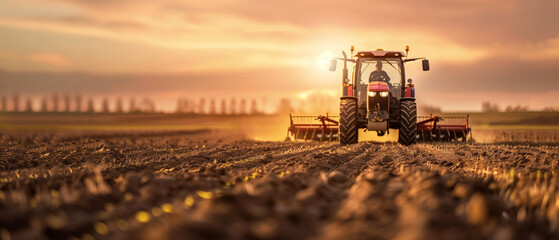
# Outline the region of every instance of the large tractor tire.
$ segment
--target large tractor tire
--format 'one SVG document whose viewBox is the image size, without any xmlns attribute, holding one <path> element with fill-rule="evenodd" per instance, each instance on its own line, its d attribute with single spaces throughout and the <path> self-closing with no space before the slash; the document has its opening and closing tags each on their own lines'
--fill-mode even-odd
<svg viewBox="0 0 559 240">
<path fill-rule="evenodd" d="M 401 144 L 406 146 L 415 143 L 416 139 L 417 123 L 417 116 L 416 103 L 412 101 L 402 101 L 400 104 L 400 122 L 398 142 Z"/>
<path fill-rule="evenodd" d="M 340 143 L 343 145 L 358 143 L 357 113 L 357 103 L 356 99 L 352 98 L 348 98 L 346 99 L 342 99 L 340 105 L 340 118 L 339 127 Z"/>
</svg>

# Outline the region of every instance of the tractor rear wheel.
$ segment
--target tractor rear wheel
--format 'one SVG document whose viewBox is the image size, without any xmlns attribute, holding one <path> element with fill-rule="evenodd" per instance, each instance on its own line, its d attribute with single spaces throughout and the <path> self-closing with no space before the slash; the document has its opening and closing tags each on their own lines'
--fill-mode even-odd
<svg viewBox="0 0 559 240">
<path fill-rule="evenodd" d="M 357 114 L 357 104 L 356 99 L 352 98 L 348 98 L 346 99 L 342 99 L 340 105 L 340 120 L 339 125 L 340 142 L 342 145 L 353 144 L 358 142 Z"/>
<path fill-rule="evenodd" d="M 417 124 L 417 116 L 416 103 L 412 101 L 402 101 L 400 104 L 400 118 L 399 137 L 398 142 L 403 145 L 409 145 L 415 143 L 416 138 Z"/>
</svg>

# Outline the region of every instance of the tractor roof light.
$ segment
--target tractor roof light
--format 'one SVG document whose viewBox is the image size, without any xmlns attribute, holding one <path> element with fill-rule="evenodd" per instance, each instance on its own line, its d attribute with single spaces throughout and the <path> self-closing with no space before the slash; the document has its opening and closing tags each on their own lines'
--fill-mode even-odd
<svg viewBox="0 0 559 240">
<path fill-rule="evenodd" d="M 407 58 L 409 50 L 409 45 L 406 45 L 405 49 L 406 55 Z"/>
</svg>

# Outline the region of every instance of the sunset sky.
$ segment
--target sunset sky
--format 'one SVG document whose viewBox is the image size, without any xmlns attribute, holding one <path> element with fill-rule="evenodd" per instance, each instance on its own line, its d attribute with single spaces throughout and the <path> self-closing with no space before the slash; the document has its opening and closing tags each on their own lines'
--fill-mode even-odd
<svg viewBox="0 0 559 240">
<path fill-rule="evenodd" d="M 77 93 L 97 97 L 151 97 L 163 110 L 173 110 L 177 98 L 206 96 L 218 99 L 238 97 L 252 98 L 273 103 L 283 97 L 300 98 L 310 92 L 340 94 L 341 71 L 330 72 L 317 66 L 317 58 L 326 51 L 338 55 L 352 45 L 358 50 L 373 50 L 377 48 L 402 51 L 407 44 L 411 47 L 410 56 L 426 56 L 431 62 L 431 71 L 423 73 L 419 62 L 408 65 L 408 78 L 413 78 L 420 103 L 442 107 L 445 111 L 480 111 L 482 101 L 492 101 L 504 107 L 511 104 L 529 105 L 535 110 L 559 104 L 559 0 L 522 1 L 518 0 L 448 0 L 334 1 L 330 0 L 310 1 L 211 0 L 201 1 L 156 0 L 0 0 L 0 94 L 7 95 L 15 93 L 37 97 L 53 93 Z"/>
</svg>

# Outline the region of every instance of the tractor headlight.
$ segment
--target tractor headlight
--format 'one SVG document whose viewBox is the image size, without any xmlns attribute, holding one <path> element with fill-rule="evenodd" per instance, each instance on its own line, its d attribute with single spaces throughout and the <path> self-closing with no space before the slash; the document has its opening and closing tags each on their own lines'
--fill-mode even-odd
<svg viewBox="0 0 559 240">
<path fill-rule="evenodd" d="M 377 96 L 376 95 L 376 93 L 378 92 L 370 92 L 367 94 L 371 97 Z"/>
<path fill-rule="evenodd" d="M 389 93 L 387 92 L 380 92 L 380 96 L 383 97 L 387 97 Z"/>
</svg>

